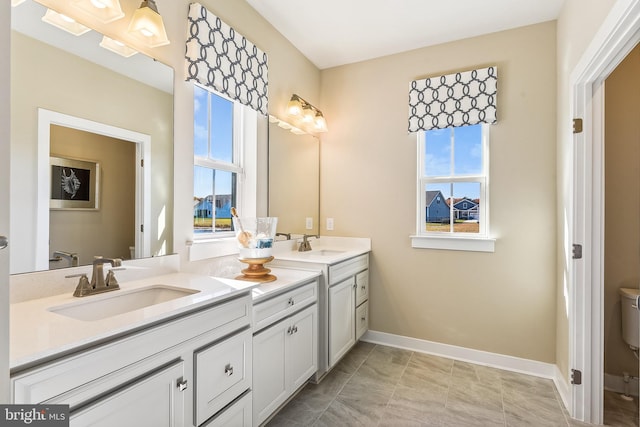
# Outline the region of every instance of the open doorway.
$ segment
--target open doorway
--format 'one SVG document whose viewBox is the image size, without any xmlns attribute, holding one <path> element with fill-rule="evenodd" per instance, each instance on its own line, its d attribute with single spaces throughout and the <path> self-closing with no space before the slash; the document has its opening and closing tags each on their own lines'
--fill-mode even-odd
<svg viewBox="0 0 640 427">
<path fill-rule="evenodd" d="M 604 236 L 603 330 L 604 378 L 604 425 L 637 425 L 638 413 L 638 381 L 639 371 L 638 350 L 640 343 L 638 311 L 632 307 L 640 291 L 640 220 L 638 216 L 640 209 L 640 44 L 633 49 L 606 79 L 604 85 Z"/>
<path fill-rule="evenodd" d="M 605 260 L 604 217 L 605 212 L 604 139 L 604 102 L 604 81 L 640 41 L 640 0 L 625 0 L 617 2 L 571 76 L 571 83 L 573 90 L 572 114 L 574 118 L 583 118 L 584 130 L 575 134 L 573 150 L 573 199 L 570 241 L 583 246 L 582 257 L 572 263 L 569 319 L 570 341 L 570 368 L 582 371 L 582 385 L 571 386 L 571 412 L 574 417 L 595 424 L 603 423 L 604 381 L 604 264 Z"/>
</svg>

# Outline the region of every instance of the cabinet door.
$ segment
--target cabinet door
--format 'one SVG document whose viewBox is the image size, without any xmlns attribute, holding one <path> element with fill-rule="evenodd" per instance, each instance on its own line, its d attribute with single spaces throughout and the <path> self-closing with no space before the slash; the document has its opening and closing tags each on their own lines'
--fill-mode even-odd
<svg viewBox="0 0 640 427">
<path fill-rule="evenodd" d="M 317 344 L 317 328 L 318 322 L 317 317 L 318 315 L 317 304 L 310 307 L 292 317 L 289 328 L 291 328 L 286 342 L 287 346 L 286 350 L 287 362 L 287 383 L 290 388 L 290 393 L 292 393 L 305 383 L 317 370 L 317 361 L 318 357 Z"/>
<path fill-rule="evenodd" d="M 151 427 L 171 427 L 184 426 L 184 391 L 179 390 L 178 383 L 184 374 L 184 362 L 180 361 L 149 376 L 137 381 L 120 391 L 101 399 L 87 407 L 71 414 L 70 419 L 70 426 L 75 427 L 91 426 L 96 427 L 130 426 Z"/>
<path fill-rule="evenodd" d="M 328 320 L 329 336 L 329 367 L 333 366 L 355 343 L 355 280 L 353 276 L 329 288 Z"/>
<path fill-rule="evenodd" d="M 369 288 L 368 283 L 368 276 L 369 278 L 368 270 L 366 270 L 361 272 L 356 275 L 356 306 L 358 306 L 368 299 L 369 292 L 368 291 Z"/>
<path fill-rule="evenodd" d="M 285 354 L 286 342 L 289 336 L 287 331 L 290 326 L 289 322 L 285 320 L 256 334 L 253 338 L 254 357 L 253 362 L 253 419 L 256 426 L 261 423 L 282 403 L 287 399 L 286 372 L 287 367 Z"/>
<path fill-rule="evenodd" d="M 360 339 L 362 336 L 368 329 L 369 316 L 368 315 L 368 306 L 369 302 L 367 301 L 357 307 L 356 312 L 356 340 Z"/>
</svg>

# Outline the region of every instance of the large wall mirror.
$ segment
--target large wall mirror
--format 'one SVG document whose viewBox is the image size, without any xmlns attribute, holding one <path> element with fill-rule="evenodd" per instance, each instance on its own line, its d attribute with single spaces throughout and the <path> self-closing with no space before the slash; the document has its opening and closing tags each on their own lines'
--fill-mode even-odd
<svg viewBox="0 0 640 427">
<path fill-rule="evenodd" d="M 296 234 L 319 234 L 320 227 L 319 220 L 319 171 L 320 151 L 319 140 L 309 135 L 300 135 L 294 134 L 280 127 L 274 123 L 269 123 L 269 216 L 278 216 L 278 232 Z"/>
<path fill-rule="evenodd" d="M 103 36 L 93 31 L 76 37 L 41 21 L 47 9 L 31 0 L 12 8 L 11 75 L 11 233 L 12 243 L 11 274 L 71 266 L 73 261 L 59 254 L 76 254 L 78 265 L 90 264 L 94 256 L 117 257 L 125 259 L 170 254 L 173 247 L 173 69 L 141 54 L 125 58 L 98 46 Z M 74 188 L 89 185 L 95 192 L 95 203 L 87 206 L 75 204 L 74 198 L 84 199 Z M 67 196 L 59 197 L 60 187 Z M 53 204 L 62 197 L 65 203 Z"/>
</svg>

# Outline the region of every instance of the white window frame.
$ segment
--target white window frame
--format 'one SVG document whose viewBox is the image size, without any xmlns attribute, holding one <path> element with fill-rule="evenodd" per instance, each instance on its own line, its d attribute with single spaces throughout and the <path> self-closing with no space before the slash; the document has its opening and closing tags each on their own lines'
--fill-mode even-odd
<svg viewBox="0 0 640 427">
<path fill-rule="evenodd" d="M 257 185 L 258 113 L 250 107 L 243 105 L 212 89 L 202 87 L 207 91 L 233 102 L 233 158 L 238 160 L 233 163 L 222 162 L 212 159 L 194 155 L 194 166 L 200 166 L 224 171 L 237 172 L 237 190 L 236 207 L 242 216 L 256 216 L 257 208 Z M 239 250 L 234 232 L 219 232 L 195 233 L 192 226 L 192 240 L 189 251 L 189 260 L 194 261 L 214 257 L 237 254 Z M 215 200 L 213 207 L 215 210 Z"/>
<path fill-rule="evenodd" d="M 495 239 L 490 237 L 489 176 L 489 124 L 482 124 L 482 162 L 483 174 L 434 177 L 424 176 L 426 131 L 417 132 L 417 181 L 416 234 L 411 236 L 412 248 L 418 248 L 452 250 L 491 252 L 495 252 Z M 434 232 L 425 230 L 426 216 L 426 185 L 430 183 L 455 183 L 458 182 L 478 182 L 480 186 L 479 225 L 479 233 Z M 452 141 L 452 148 L 456 142 Z M 453 200 L 451 208 L 453 210 Z"/>
</svg>

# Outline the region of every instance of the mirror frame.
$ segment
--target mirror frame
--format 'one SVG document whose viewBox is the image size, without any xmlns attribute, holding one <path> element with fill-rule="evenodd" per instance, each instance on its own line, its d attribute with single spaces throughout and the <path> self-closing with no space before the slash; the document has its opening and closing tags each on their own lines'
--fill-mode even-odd
<svg viewBox="0 0 640 427">
<path fill-rule="evenodd" d="M 50 131 L 51 125 L 56 125 L 128 141 L 136 144 L 136 165 L 140 165 L 144 159 L 144 167 L 136 167 L 135 202 L 135 258 L 150 257 L 151 245 L 150 233 L 141 232 L 143 224 L 151 224 L 151 193 L 150 189 L 151 175 L 151 139 L 149 135 L 40 108 L 38 108 L 38 142 L 37 165 L 38 184 L 37 198 L 35 270 L 49 270 L 49 241 L 50 215 L 49 202 L 51 185 L 50 162 Z"/>
</svg>

